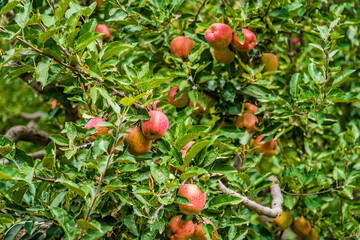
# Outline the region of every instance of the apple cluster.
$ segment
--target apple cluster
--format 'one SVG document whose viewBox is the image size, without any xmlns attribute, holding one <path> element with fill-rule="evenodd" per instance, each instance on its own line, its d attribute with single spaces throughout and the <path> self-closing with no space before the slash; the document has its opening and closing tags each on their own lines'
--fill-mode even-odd
<svg viewBox="0 0 360 240">
<path fill-rule="evenodd" d="M 183 215 L 178 215 L 171 218 L 167 228 L 167 236 L 172 240 L 187 240 L 191 238 L 193 240 L 206 240 L 205 232 L 202 228 L 203 224 L 211 224 L 213 227 L 212 238 L 213 240 L 217 239 L 218 234 L 215 226 L 210 220 L 201 218 L 202 220 L 194 224 L 192 220 L 183 220 Z M 179 208 L 182 213 L 188 216 L 196 215 L 199 214 L 205 205 L 206 201 L 206 193 L 200 190 L 198 186 L 194 184 L 185 184 L 179 187 L 178 195 L 187 198 L 190 204 L 191 205 L 183 204 L 179 204 Z M 187 145 L 189 148 L 193 142 L 189 142 Z"/>
<path fill-rule="evenodd" d="M 128 129 L 129 133 L 124 136 L 122 141 L 117 144 L 120 145 L 124 144 L 132 155 L 136 156 L 145 154 L 149 152 L 153 140 L 157 140 L 164 136 L 169 126 L 169 122 L 167 116 L 161 111 L 155 109 L 148 112 L 150 119 L 141 121 L 141 127 L 135 127 Z M 104 119 L 99 117 L 95 117 L 90 120 L 85 126 L 86 129 L 90 129 L 94 127 L 97 132 L 88 139 L 93 142 L 97 137 L 97 136 L 112 132 L 112 130 L 108 130 L 108 128 L 104 126 L 100 126 L 101 123 L 106 121 Z M 116 153 L 118 152 L 115 148 L 114 151 Z"/>
<path fill-rule="evenodd" d="M 234 50 L 240 52 L 244 52 L 249 51 L 255 47 L 256 43 L 256 35 L 246 28 L 242 28 L 242 33 L 244 36 L 244 40 L 242 44 L 237 37 L 237 33 L 232 31 L 230 27 L 226 24 L 222 23 L 215 23 L 210 26 L 205 33 L 205 38 L 210 45 L 210 46 L 214 48 L 214 58 L 218 61 L 224 63 L 230 63 L 235 59 L 235 54 L 233 50 L 229 48 L 230 44 Z"/>
</svg>

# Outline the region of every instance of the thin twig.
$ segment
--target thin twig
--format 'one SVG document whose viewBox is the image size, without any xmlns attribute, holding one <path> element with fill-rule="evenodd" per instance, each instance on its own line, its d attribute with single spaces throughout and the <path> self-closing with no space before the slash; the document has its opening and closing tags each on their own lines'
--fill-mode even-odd
<svg viewBox="0 0 360 240">
<path fill-rule="evenodd" d="M 264 18 L 268 12 L 273 1 L 274 0 L 271 0 L 266 10 L 262 16 L 262 18 Z"/>
<path fill-rule="evenodd" d="M 116 135 L 115 140 L 112 147 L 107 160 L 105 168 L 99 180 L 99 183 L 97 187 L 95 195 L 88 210 L 85 220 L 88 221 L 96 201 L 99 195 L 100 187 L 101 189 L 102 182 L 105 176 L 107 170 L 110 164 L 110 161 L 114 152 L 114 150 L 118 143 L 120 136 L 120 131 L 124 117 L 126 114 L 128 109 L 127 107 L 124 111 L 123 115 L 121 115 Z M 84 229 L 81 229 L 81 231 L 78 240 L 82 239 L 84 231 Z"/>
<path fill-rule="evenodd" d="M 56 182 L 56 180 L 54 179 L 43 178 L 36 175 L 34 175 L 33 178 L 48 182 Z"/>
<path fill-rule="evenodd" d="M 202 4 L 199 8 L 196 14 L 194 19 L 192 20 L 195 21 L 196 21 L 201 11 L 201 10 L 205 5 L 207 1 L 208 0 L 204 0 Z"/>
</svg>

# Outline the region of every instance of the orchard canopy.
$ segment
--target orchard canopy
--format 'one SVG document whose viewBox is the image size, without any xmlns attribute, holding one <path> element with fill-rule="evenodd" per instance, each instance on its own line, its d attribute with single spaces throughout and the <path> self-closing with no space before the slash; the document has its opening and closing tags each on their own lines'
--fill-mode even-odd
<svg viewBox="0 0 360 240">
<path fill-rule="evenodd" d="M 0 0 L 0 9 L 0 239 L 46 239 L 87 240 L 102 239 L 239 240 L 243 239 L 260 240 L 283 239 L 296 240 L 360 239 L 360 0 L 46 0 Z"/>
</svg>

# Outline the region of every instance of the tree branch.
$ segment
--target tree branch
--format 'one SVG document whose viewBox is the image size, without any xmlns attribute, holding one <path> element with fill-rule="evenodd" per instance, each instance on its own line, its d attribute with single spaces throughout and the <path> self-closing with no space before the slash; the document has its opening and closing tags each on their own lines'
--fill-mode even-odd
<svg viewBox="0 0 360 240">
<path fill-rule="evenodd" d="M 30 155 L 32 157 L 34 158 L 32 159 L 43 159 L 44 157 L 44 155 L 45 151 L 43 150 L 42 150 L 35 152 L 27 154 Z M 56 149 L 56 156 L 62 155 L 64 152 L 59 149 Z"/>
<path fill-rule="evenodd" d="M 51 141 L 49 137 L 50 137 L 50 134 L 46 132 L 31 128 L 21 125 L 17 126 L 15 126 L 8 130 L 5 135 L 8 138 L 13 142 L 17 142 L 21 140 L 40 144 L 45 146 L 46 145 Z"/>
<path fill-rule="evenodd" d="M 242 200 L 241 204 L 260 215 L 264 215 L 270 217 L 275 218 L 281 215 L 282 213 L 282 209 L 283 197 L 281 193 L 281 189 L 280 188 L 278 179 L 274 176 L 271 176 L 267 179 L 274 182 L 274 184 L 269 187 L 272 198 L 271 208 L 262 205 L 256 202 L 251 200 L 244 196 L 230 189 L 228 189 L 219 179 L 219 183 L 218 187 L 224 194 L 231 195 L 239 198 L 242 199 Z"/>
<path fill-rule="evenodd" d="M 201 11 L 201 10 L 205 5 L 207 1 L 208 0 L 204 0 L 202 4 L 199 8 L 196 14 L 194 19 L 192 20 L 195 21 L 196 21 Z"/>
</svg>

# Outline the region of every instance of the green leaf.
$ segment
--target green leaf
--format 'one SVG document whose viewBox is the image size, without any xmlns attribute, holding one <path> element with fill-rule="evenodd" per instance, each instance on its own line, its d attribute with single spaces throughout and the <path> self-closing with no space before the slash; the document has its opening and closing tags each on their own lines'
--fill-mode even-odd
<svg viewBox="0 0 360 240">
<path fill-rule="evenodd" d="M 66 211 L 64 209 L 57 207 L 50 207 L 50 210 L 52 214 L 63 229 L 66 235 L 66 236 L 63 237 L 63 239 L 72 240 L 74 239 L 74 235 L 76 227 L 74 218 Z"/>
<path fill-rule="evenodd" d="M 294 97 L 296 98 L 298 96 L 299 90 L 299 86 L 301 78 L 300 74 L 299 73 L 295 73 L 292 77 L 290 83 L 290 94 Z"/>
<path fill-rule="evenodd" d="M 180 177 L 181 181 L 182 181 L 186 179 L 191 178 L 195 176 L 198 176 L 209 173 L 205 170 L 205 169 L 197 167 L 190 167 L 190 168 L 186 170 L 183 174 L 182 173 Z"/>
<path fill-rule="evenodd" d="M 46 41 L 59 31 L 63 28 L 61 27 L 53 27 L 55 28 L 51 28 L 44 32 L 40 34 L 39 38 L 38 39 L 40 43 L 44 43 Z"/>
<path fill-rule="evenodd" d="M 5 15 L 16 7 L 20 2 L 20 0 L 15 0 L 8 2 L 1 10 L 1 14 L 4 15 Z"/>
<path fill-rule="evenodd" d="M 15 20 L 18 25 L 22 28 L 24 28 L 29 20 L 30 20 L 30 15 L 32 8 L 32 7 L 31 3 L 25 3 L 24 6 L 21 7 L 19 12 L 15 14 Z"/>
<path fill-rule="evenodd" d="M 151 172 L 151 174 L 156 182 L 160 184 L 163 184 L 168 181 L 169 177 L 169 170 L 167 166 L 163 165 L 159 166 L 156 164 L 152 164 L 150 168 Z"/>
<path fill-rule="evenodd" d="M 102 61 L 104 61 L 114 56 L 115 55 L 119 54 L 118 57 L 121 57 L 133 50 L 135 46 L 135 44 L 130 44 L 119 42 L 112 42 L 104 47 L 100 53 L 99 56 Z"/>
<path fill-rule="evenodd" d="M 234 196 L 221 194 L 216 196 L 212 199 L 210 200 L 209 204 L 209 208 L 212 209 L 217 209 L 223 206 L 228 205 L 236 205 L 242 202 L 243 201 L 239 198 Z"/>
<path fill-rule="evenodd" d="M 72 191 L 76 193 L 82 197 L 85 197 L 86 194 L 85 193 L 77 184 L 69 180 L 62 178 L 60 178 L 55 181 L 63 185 Z"/>
<path fill-rule="evenodd" d="M 69 144 L 69 139 L 66 138 L 60 135 L 51 135 L 50 138 L 53 141 L 58 145 L 63 146 L 68 146 Z"/>
<path fill-rule="evenodd" d="M 55 22 L 58 24 L 59 24 L 63 17 L 65 13 L 66 12 L 70 2 L 70 0 L 62 0 L 58 6 L 57 7 L 55 11 L 55 17 L 57 21 Z"/>
<path fill-rule="evenodd" d="M 99 231 L 101 230 L 101 226 L 100 223 L 99 223 L 95 221 L 93 223 L 89 222 L 84 219 L 78 219 L 76 222 L 78 226 L 82 229 L 87 230 L 95 230 Z"/>
<path fill-rule="evenodd" d="M 17 224 L 13 226 L 7 231 L 5 236 L 3 240 L 12 240 L 16 239 L 17 236 L 22 228 L 24 224 Z"/>
<path fill-rule="evenodd" d="M 184 166 L 189 166 L 190 162 L 204 147 L 209 146 L 212 141 L 208 140 L 202 140 L 204 141 L 199 141 L 194 143 L 187 152 L 185 157 L 184 160 Z"/>
<path fill-rule="evenodd" d="M 334 88 L 338 86 L 344 82 L 345 82 L 348 77 L 354 72 L 357 70 L 345 70 L 345 71 L 337 75 L 334 80 L 332 84 L 333 89 Z"/>
<path fill-rule="evenodd" d="M 180 150 L 187 144 L 195 138 L 198 137 L 198 134 L 192 133 L 188 134 L 187 134 L 183 136 L 176 142 L 175 146 L 177 150 Z"/>
<path fill-rule="evenodd" d="M 35 70 L 36 74 L 36 80 L 41 83 L 41 84 L 43 88 L 46 84 L 47 85 L 48 76 L 49 72 L 50 62 L 39 62 Z"/>
</svg>

